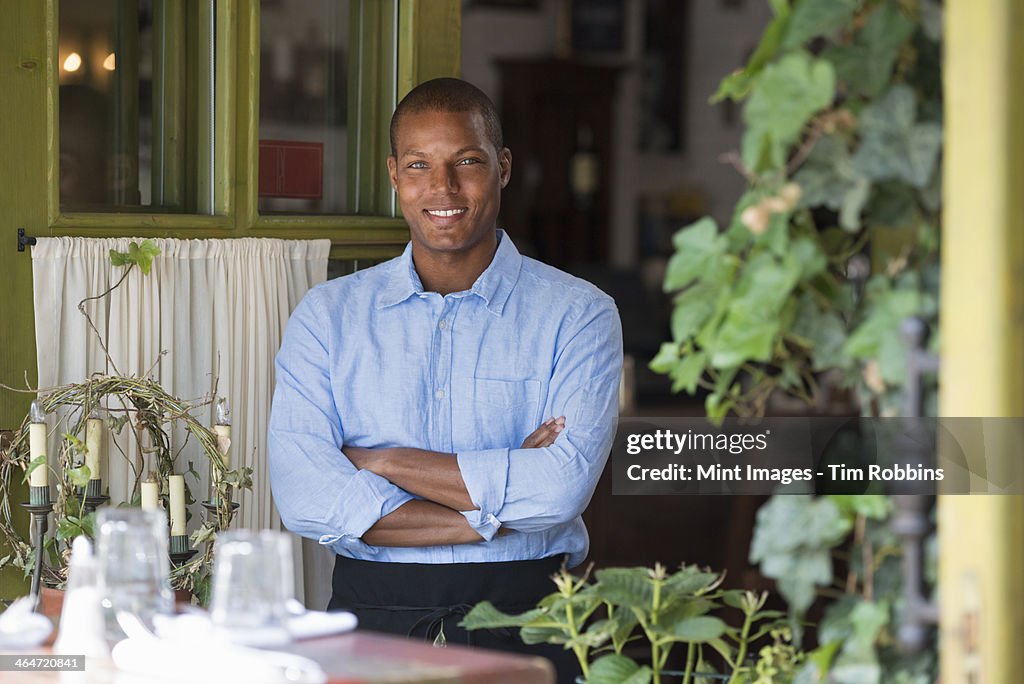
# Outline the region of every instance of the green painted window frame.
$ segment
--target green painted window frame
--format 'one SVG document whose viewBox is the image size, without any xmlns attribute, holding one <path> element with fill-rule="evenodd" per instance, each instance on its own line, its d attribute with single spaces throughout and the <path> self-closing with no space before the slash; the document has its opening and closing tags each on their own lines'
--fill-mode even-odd
<svg viewBox="0 0 1024 684">
<path fill-rule="evenodd" d="M 260 215 L 258 209 L 259 3 L 254 0 L 206 0 L 174 13 L 175 30 L 187 23 L 198 28 L 201 43 L 211 30 L 210 13 L 216 11 L 216 85 L 212 123 L 181 108 L 165 112 L 175 126 L 187 126 L 198 135 L 209 135 L 211 124 L 217 132 L 211 160 L 186 156 L 184 166 L 197 172 L 185 175 L 194 179 L 173 191 L 205 213 L 107 212 L 61 212 L 59 206 L 58 129 L 48 139 L 47 192 L 49 235 L 101 237 L 130 234 L 142 237 L 283 237 L 300 239 L 331 238 L 331 258 L 377 259 L 395 255 L 409 238 L 385 172 L 389 149 L 387 124 L 396 102 L 417 83 L 432 77 L 459 74 L 460 4 L 457 0 L 351 0 L 353 51 L 358 77 L 350 80 L 349 102 L 357 103 L 349 115 L 357 122 L 351 131 L 350 167 L 359 186 L 349 186 L 356 213 L 348 215 Z M 44 0 L 44 12 L 51 44 L 47 64 L 48 118 L 57 122 L 56 26 L 59 0 Z M 193 77 L 194 101 L 203 104 L 204 83 L 196 64 L 205 56 L 200 45 L 182 60 Z"/>
</svg>

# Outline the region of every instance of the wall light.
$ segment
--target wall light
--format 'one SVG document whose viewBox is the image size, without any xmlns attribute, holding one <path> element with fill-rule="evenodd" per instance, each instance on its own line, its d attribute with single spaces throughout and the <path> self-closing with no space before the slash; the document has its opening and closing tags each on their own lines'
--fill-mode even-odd
<svg viewBox="0 0 1024 684">
<path fill-rule="evenodd" d="M 75 72 L 82 66 L 82 58 L 77 52 L 73 52 L 68 55 L 63 64 L 64 70 L 68 72 Z"/>
<path fill-rule="evenodd" d="M 112 51 L 104 60 L 102 65 L 105 70 L 110 71 L 114 71 L 116 59 L 115 60 L 115 55 Z"/>
</svg>

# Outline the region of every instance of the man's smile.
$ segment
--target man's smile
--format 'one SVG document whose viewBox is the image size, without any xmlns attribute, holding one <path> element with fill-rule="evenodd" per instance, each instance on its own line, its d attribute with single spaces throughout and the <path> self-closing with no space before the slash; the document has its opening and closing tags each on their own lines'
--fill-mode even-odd
<svg viewBox="0 0 1024 684">
<path fill-rule="evenodd" d="M 467 211 L 467 207 L 457 207 L 455 208 L 424 209 L 424 211 L 433 223 L 441 225 L 447 225 L 459 221 Z"/>
</svg>

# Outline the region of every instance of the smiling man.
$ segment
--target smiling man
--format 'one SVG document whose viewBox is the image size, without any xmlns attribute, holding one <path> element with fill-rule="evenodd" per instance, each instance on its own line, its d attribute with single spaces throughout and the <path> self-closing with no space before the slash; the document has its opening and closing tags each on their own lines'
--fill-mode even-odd
<svg viewBox="0 0 1024 684">
<path fill-rule="evenodd" d="M 470 605 L 485 599 L 508 611 L 523 611 L 554 589 L 548 577 L 564 563 L 576 567 L 588 553 L 588 536 L 581 517 L 606 461 L 614 433 L 622 355 L 620 320 L 612 300 L 592 285 L 519 254 L 509 237 L 497 228 L 501 192 L 511 177 L 512 162 L 493 103 L 477 88 L 458 79 L 437 79 L 418 86 L 400 103 L 392 119 L 389 173 L 412 238 L 401 257 L 311 289 L 292 315 L 277 360 L 277 379 L 269 435 L 271 481 L 276 504 L 288 529 L 329 546 L 337 555 L 330 608 L 355 611 L 363 628 L 435 638 L 442 628 L 449 642 L 468 638 L 456 625 Z M 516 635 L 471 634 L 471 643 L 509 650 L 526 650 Z M 560 678 L 571 675 L 572 657 L 561 648 L 546 646 L 539 651 L 559 662 Z"/>
</svg>

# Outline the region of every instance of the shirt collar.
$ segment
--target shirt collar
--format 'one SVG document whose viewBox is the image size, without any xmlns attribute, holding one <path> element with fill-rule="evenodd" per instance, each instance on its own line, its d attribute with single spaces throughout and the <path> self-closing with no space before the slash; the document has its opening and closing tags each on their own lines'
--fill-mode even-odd
<svg viewBox="0 0 1024 684">
<path fill-rule="evenodd" d="M 478 278 L 468 292 L 481 297 L 490 312 L 500 316 L 509 297 L 518 280 L 523 258 L 511 240 L 503 230 L 497 229 L 498 244 L 496 252 L 487 268 Z M 415 269 L 412 257 L 412 243 L 409 242 L 402 255 L 395 261 L 386 282 L 377 299 L 377 308 L 381 309 L 401 303 L 410 297 L 424 292 L 422 283 Z"/>
</svg>

